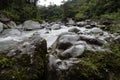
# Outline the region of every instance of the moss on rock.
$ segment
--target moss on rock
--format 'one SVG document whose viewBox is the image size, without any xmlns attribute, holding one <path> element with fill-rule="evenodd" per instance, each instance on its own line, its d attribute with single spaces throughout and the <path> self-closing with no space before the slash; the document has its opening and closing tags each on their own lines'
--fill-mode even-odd
<svg viewBox="0 0 120 80">
<path fill-rule="evenodd" d="M 9 57 L 4 54 L 0 53 L 0 80 L 45 80 L 46 72 L 46 58 L 45 56 L 47 53 L 46 41 L 45 40 L 41 40 L 41 42 L 37 44 L 36 43 L 32 45 L 34 45 L 35 46 L 34 53 L 33 52 L 30 56 L 27 52 L 27 54 L 19 54 L 17 56 L 19 55 L 20 55 L 20 57 L 16 57 L 16 56 L 16 55 Z"/>
<path fill-rule="evenodd" d="M 54 80 L 119 80 L 120 78 L 120 62 L 119 64 L 120 60 L 120 45 L 113 44 L 109 45 L 111 46 L 111 51 L 107 52 L 97 52 L 91 53 L 93 52 L 86 51 L 82 57 L 78 58 L 80 62 L 76 64 L 75 64 L 69 68 L 70 69 L 60 71 L 60 77 L 58 77 Z M 58 73 L 59 72 L 55 73 L 58 74 Z"/>
<path fill-rule="evenodd" d="M 95 52 L 97 53 L 86 52 L 82 58 L 78 58 L 82 61 L 79 64 L 75 65 L 69 69 L 67 73 L 68 73 L 67 76 L 69 76 L 65 79 L 68 80 L 118 80 L 120 79 L 119 74 L 120 76 L 120 62 L 119 64 L 120 60 L 120 45 L 113 45 L 112 43 L 111 48 L 112 52 Z"/>
</svg>

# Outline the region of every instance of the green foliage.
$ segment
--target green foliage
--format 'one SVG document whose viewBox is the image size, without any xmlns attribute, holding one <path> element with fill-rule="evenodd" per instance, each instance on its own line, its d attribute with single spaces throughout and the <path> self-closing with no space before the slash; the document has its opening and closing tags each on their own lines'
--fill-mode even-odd
<svg viewBox="0 0 120 80">
<path fill-rule="evenodd" d="M 20 16 L 19 20 L 23 21 L 31 19 L 31 20 L 34 19 L 38 19 L 39 18 L 40 20 L 40 16 L 37 15 L 39 15 L 38 10 L 36 7 L 28 4 L 26 4 L 20 11 L 18 14 L 19 16 L 20 14 Z"/>
<path fill-rule="evenodd" d="M 120 45 L 111 44 L 111 48 L 112 52 L 94 52 L 96 53 L 86 51 L 84 55 L 82 55 L 84 56 L 78 59 L 80 60 L 79 64 L 74 65 L 74 67 L 71 67 L 66 74 L 67 75 L 66 80 L 119 80 L 120 78 L 120 62 L 119 64 L 120 60 Z"/>
<path fill-rule="evenodd" d="M 106 18 L 117 20 L 120 20 L 120 10 L 116 11 L 118 12 L 108 13 L 101 15 L 101 18 L 105 19 Z"/>
<path fill-rule="evenodd" d="M 40 19 L 40 15 L 36 6 L 35 5 L 35 4 L 37 0 L 35 0 L 35 2 L 34 3 L 30 3 L 29 0 L 8 0 L 4 1 L 6 0 L 1 0 L 0 3 L 3 2 L 0 6 L 1 10 L 0 9 L 0 13 L 10 18 L 11 20 L 18 21 L 22 22 L 26 20 L 28 20 L 32 19 L 30 20 L 34 19 L 38 20 L 38 18 L 40 22 L 41 17 Z M 5 7 L 3 6 L 2 5 L 3 5 L 7 5 Z"/>
<path fill-rule="evenodd" d="M 50 22 L 58 20 L 61 20 L 63 17 L 63 9 L 59 6 L 53 5 L 52 7 L 52 5 L 48 7 L 41 7 L 40 6 L 39 11 L 41 15 L 41 19 L 43 20 L 47 20 L 46 21 Z"/>
<path fill-rule="evenodd" d="M 77 17 L 81 17 L 79 18 L 83 17 L 80 15 L 82 14 L 78 14 L 78 13 L 81 13 L 79 10 L 80 8 L 83 4 L 84 2 L 85 4 L 86 0 L 71 0 L 69 1 L 65 3 L 64 2 L 64 6 L 63 4 L 62 7 L 64 11 L 64 18 L 66 19 L 67 18 L 71 18 L 75 19 L 75 17 L 76 16 Z M 77 14 L 79 15 L 77 15 L 77 16 L 75 15 Z M 81 11 L 82 11 L 82 10 L 81 9 Z"/>
<path fill-rule="evenodd" d="M 0 13 L 1 14 L 3 14 L 7 17 L 15 21 L 19 20 L 20 18 L 20 17 L 16 12 L 12 11 L 5 10 L 1 10 Z"/>
<path fill-rule="evenodd" d="M 85 15 L 82 13 L 77 13 L 75 16 L 75 20 L 80 20 L 85 19 Z"/>
<path fill-rule="evenodd" d="M 0 12 L 4 12 L 13 20 L 17 21 L 21 21 L 21 22 L 29 19 L 36 20 L 41 22 L 41 20 L 45 20 L 50 22 L 58 20 L 64 20 L 68 18 L 73 18 L 75 20 L 79 20 L 89 18 L 99 18 L 97 19 L 104 18 L 109 18 L 117 20 L 120 19 L 119 14 L 120 16 L 120 0 L 69 0 L 62 5 L 61 6 L 51 5 L 47 7 L 39 7 L 39 11 L 38 9 L 35 5 L 37 1 L 38 0 L 36 0 L 32 3 L 30 3 L 30 0 L 1 0 L 0 3 Z"/>
<path fill-rule="evenodd" d="M 41 49 L 43 48 L 44 48 L 45 45 L 40 48 L 40 46 L 38 50 L 37 49 L 32 58 L 31 57 L 31 56 L 27 54 L 24 54 L 20 57 L 22 58 L 18 58 L 14 56 L 15 57 L 8 57 L 4 54 L 0 53 L 0 80 L 40 80 L 44 79 L 45 73 L 45 54 L 48 53 L 44 51 L 47 49 Z M 42 45 L 44 44 L 46 44 L 44 40 L 42 44 Z M 31 60 L 35 62 L 31 63 Z"/>
<path fill-rule="evenodd" d="M 113 19 L 117 19 L 118 21 L 120 13 L 119 11 L 120 7 L 120 0 L 70 0 L 63 5 L 64 13 L 65 16 L 63 17 L 67 18 L 69 17 L 74 19 L 76 20 L 80 20 L 82 18 L 86 18 L 84 19 L 89 18 L 102 18 L 100 17 L 105 18 L 107 17 Z"/>
</svg>

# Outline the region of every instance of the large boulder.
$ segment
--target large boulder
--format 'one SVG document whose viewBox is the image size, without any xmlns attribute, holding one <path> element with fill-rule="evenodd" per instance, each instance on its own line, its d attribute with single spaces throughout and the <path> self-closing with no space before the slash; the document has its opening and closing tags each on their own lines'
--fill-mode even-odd
<svg viewBox="0 0 120 80">
<path fill-rule="evenodd" d="M 27 20 L 29 21 L 25 21 L 23 24 L 24 31 L 25 30 L 29 30 L 27 31 L 31 30 L 40 29 L 42 28 L 39 22 L 31 21 L 33 20 Z"/>
<path fill-rule="evenodd" d="M 9 22 L 11 20 L 8 18 L 0 18 L 0 21 L 4 23 Z"/>
<path fill-rule="evenodd" d="M 93 28 L 93 27 L 96 27 L 98 25 L 98 22 L 95 21 L 92 21 L 92 20 L 79 21 L 79 22 L 76 22 L 76 25 L 80 27 L 84 27 L 85 26 L 89 28 Z M 88 26 L 88 25 L 90 25 Z M 87 26 L 86 25 L 87 25 Z"/>
<path fill-rule="evenodd" d="M 72 32 L 77 33 L 80 31 L 77 27 L 73 27 L 72 29 L 71 27 L 68 31 L 68 32 Z"/>
<path fill-rule="evenodd" d="M 82 27 L 88 24 L 87 23 L 86 21 L 79 21 L 81 22 L 76 22 L 76 26 Z"/>
<path fill-rule="evenodd" d="M 41 25 L 41 27 L 45 28 L 50 26 L 51 25 L 47 22 L 43 21 Z"/>
<path fill-rule="evenodd" d="M 62 53 L 61 52 L 61 57 L 66 58 L 71 58 L 72 57 L 73 58 L 81 56 L 84 52 L 85 48 L 85 46 L 83 45 L 76 45 L 74 46 L 73 46 L 66 50 Z"/>
<path fill-rule="evenodd" d="M 56 42 L 57 44 L 56 43 L 56 48 L 63 50 L 65 50 L 72 46 L 74 42 L 78 40 L 79 38 L 79 36 L 73 33 L 66 33 L 64 34 L 65 33 L 61 34 L 58 38 Z"/>
<path fill-rule="evenodd" d="M 4 23 L 11 21 L 10 20 L 10 18 L 9 18 L 5 15 L 4 14 L 0 14 L 0 21 Z"/>
<path fill-rule="evenodd" d="M 0 32 L 4 31 L 3 30 L 3 23 L 0 22 Z"/>
<path fill-rule="evenodd" d="M 120 36 L 117 36 L 114 41 L 116 42 L 114 43 L 120 44 Z"/>
<path fill-rule="evenodd" d="M 75 21 L 71 18 L 66 19 L 69 21 L 65 24 L 70 25 L 75 25 Z"/>
<path fill-rule="evenodd" d="M 68 58 L 66 59 L 79 57 L 84 53 L 85 49 L 85 42 L 80 41 L 82 42 L 78 41 L 79 40 L 79 36 L 76 34 L 68 32 L 69 33 L 63 33 L 60 35 L 59 36 L 55 43 L 52 45 L 52 52 L 56 54 L 57 55 L 58 55 L 62 58 Z"/>
<path fill-rule="evenodd" d="M 4 58 L 0 58 L 0 79 L 3 80 L 19 80 L 17 79 L 24 80 L 43 80 L 43 79 L 45 80 L 46 66 L 47 66 L 46 64 L 46 60 L 45 56 L 47 53 L 47 48 L 46 41 L 38 35 L 33 35 L 33 36 L 29 38 L 22 41 L 23 42 L 18 43 L 10 50 L 9 51 L 6 56 L 8 57 L 4 57 L 5 55 L 2 57 Z M 4 60 L 4 61 L 2 64 L 1 62 Z M 1 56 L 1 52 L 0 54 Z M 5 65 L 4 63 L 5 61 Z"/>
<path fill-rule="evenodd" d="M 9 29 L 13 29 L 17 28 L 17 26 L 15 22 L 11 21 L 7 23 L 6 24 Z"/>
<path fill-rule="evenodd" d="M 17 55 L 21 56 L 23 54 L 28 54 L 29 55 L 34 54 L 34 52 L 36 49 L 37 47 L 37 49 L 41 46 L 42 42 L 41 44 L 42 41 L 47 42 L 37 34 L 33 34 L 33 36 L 32 36 L 27 39 L 23 40 L 23 41 L 18 43 L 16 47 L 10 51 L 7 55 L 10 56 Z M 47 46 L 45 45 L 47 44 L 43 45 L 43 46 Z M 16 51 L 21 51 L 19 52 Z M 18 47 L 18 45 L 19 45 L 19 46 Z M 14 54 L 13 55 L 13 53 L 14 53 Z M 16 53 L 16 54 L 15 55 L 15 53 Z"/>
<path fill-rule="evenodd" d="M 97 27 L 93 28 L 92 28 L 91 32 L 95 34 L 99 33 L 103 33 L 103 31 L 99 28 L 95 28 Z"/>
<path fill-rule="evenodd" d="M 114 20 L 110 19 L 105 19 L 107 20 L 103 20 L 102 23 L 104 25 L 110 25 L 114 23 Z"/>
<path fill-rule="evenodd" d="M 12 36 L 20 36 L 21 34 L 21 32 L 17 29 L 5 29 L 1 34 L 1 36 L 5 37 Z"/>
<path fill-rule="evenodd" d="M 90 37 L 86 35 L 85 37 L 85 35 L 81 35 L 80 38 L 80 40 L 85 41 L 90 44 L 98 45 L 101 46 L 105 44 L 105 41 L 101 39 L 94 37 Z"/>
<path fill-rule="evenodd" d="M 23 28 L 22 24 L 20 24 L 16 27 L 18 28 L 16 29 L 23 30 Z"/>
<path fill-rule="evenodd" d="M 115 37 L 115 35 L 113 35 L 100 29 L 101 28 L 94 27 L 98 24 L 96 22 L 92 24 L 89 23 L 90 28 L 89 29 L 84 27 L 77 27 L 75 26 L 67 28 L 67 32 L 60 34 L 57 39 L 53 44 L 49 52 L 50 53 L 48 58 L 49 60 L 48 71 L 49 71 L 48 75 L 48 79 L 51 80 L 82 80 L 80 79 L 87 80 L 94 80 L 98 79 L 103 80 L 103 76 L 106 80 L 108 79 L 106 78 L 110 72 L 106 70 L 104 74 L 104 68 L 106 68 L 106 66 L 104 66 L 104 62 L 106 65 L 109 63 L 104 61 L 108 61 L 110 60 L 109 64 L 110 63 L 113 64 L 114 62 L 114 61 L 111 63 L 110 57 L 112 59 L 114 54 L 111 49 L 110 46 L 111 46 L 110 43 Z M 119 43 L 120 39 L 118 36 L 116 39 L 117 43 Z M 118 50 L 114 52 L 118 52 L 119 54 L 119 48 L 117 48 Z M 115 59 L 114 60 L 116 60 L 116 57 L 114 56 Z M 113 53 L 112 54 L 112 55 L 109 54 Z M 108 59 L 105 58 L 107 57 Z M 119 58 L 118 56 L 117 58 Z M 109 68 L 111 68 L 110 66 Z"/>
<path fill-rule="evenodd" d="M 57 30 L 61 28 L 61 25 L 59 24 L 53 24 L 51 27 L 52 30 Z"/>
<path fill-rule="evenodd" d="M 63 71 L 68 72 L 69 69 L 71 67 L 74 65 L 79 63 L 81 61 L 77 61 L 79 60 L 75 58 L 71 58 L 66 60 L 62 60 L 57 57 L 53 55 L 49 55 L 49 65 L 47 66 L 49 66 L 48 70 L 48 74 L 47 79 L 50 80 L 66 80 L 64 77 L 64 76 L 69 77 L 63 74 L 65 72 Z M 68 78 L 67 80 L 69 80 Z M 68 73 L 68 74 L 69 74 L 70 73 Z"/>
<path fill-rule="evenodd" d="M 91 25 L 85 25 L 84 27 L 88 29 L 93 28 Z"/>
<path fill-rule="evenodd" d="M 98 51 L 104 51 L 108 49 L 102 46 L 105 44 L 107 44 L 106 37 L 105 38 L 100 36 L 98 37 L 94 36 L 82 35 L 76 35 L 78 34 L 67 32 L 69 33 L 63 33 L 60 35 L 59 36 L 55 42 L 52 46 L 51 49 L 52 47 L 52 52 L 56 54 L 61 56 L 63 58 L 75 58 L 81 56 L 85 51 L 89 51 L 93 52 Z"/>
<path fill-rule="evenodd" d="M 57 69 L 57 68 L 61 70 L 66 70 L 70 68 L 68 67 L 70 67 L 74 64 L 80 62 L 76 59 L 78 58 L 70 58 L 67 60 L 62 60 L 57 57 L 54 55 L 49 55 L 48 60 L 49 58 L 49 66 L 50 66 L 49 70 L 50 70 L 54 69 L 53 70 Z"/>
<path fill-rule="evenodd" d="M 11 49 L 14 47 L 15 47 L 16 43 L 18 43 L 18 42 L 14 40 L 10 40 L 8 39 L 12 37 L 8 37 L 6 38 L 0 39 L 0 52 L 2 53 L 6 53 Z"/>
<path fill-rule="evenodd" d="M 97 22 L 93 21 L 92 20 L 90 24 L 92 28 L 93 27 L 95 27 L 99 24 Z"/>
</svg>

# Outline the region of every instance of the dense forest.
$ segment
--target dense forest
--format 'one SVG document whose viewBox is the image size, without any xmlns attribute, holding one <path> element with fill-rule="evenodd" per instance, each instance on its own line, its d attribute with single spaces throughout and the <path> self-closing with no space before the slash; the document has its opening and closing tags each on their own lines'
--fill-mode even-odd
<svg viewBox="0 0 120 80">
<path fill-rule="evenodd" d="M 51 5 L 47 7 L 41 6 L 36 6 L 37 0 L 33 0 L 33 2 L 31 2 L 28 0 L 18 0 L 20 1 L 14 0 L 1 0 L 0 5 L 0 13 L 4 13 L 5 14 L 12 19 L 16 21 L 23 21 L 29 19 L 37 20 L 39 21 L 43 20 L 52 21 L 59 20 L 63 20 L 67 18 L 73 18 L 74 20 L 91 19 L 89 18 L 96 19 L 103 19 L 108 18 L 118 20 L 120 19 L 120 0 L 69 0 L 62 5 L 61 6 Z"/>
<path fill-rule="evenodd" d="M 24 21 L 30 19 L 35 19 L 39 18 L 38 14 L 38 10 L 36 6 L 37 0 L 32 0 L 34 1 L 28 0 L 18 0 L 20 1 L 16 0 L 1 0 L 0 3 L 0 13 L 13 20 L 14 21 Z"/>
<path fill-rule="evenodd" d="M 120 1 L 118 0 L 71 0 L 73 1 L 69 1 L 62 6 L 65 8 L 65 12 L 66 16 L 64 17 L 71 17 L 75 19 L 75 20 L 79 20 L 83 18 L 99 18 L 97 19 L 104 18 L 119 19 L 120 19 L 119 14 L 120 16 L 119 12 L 120 14 Z"/>
</svg>

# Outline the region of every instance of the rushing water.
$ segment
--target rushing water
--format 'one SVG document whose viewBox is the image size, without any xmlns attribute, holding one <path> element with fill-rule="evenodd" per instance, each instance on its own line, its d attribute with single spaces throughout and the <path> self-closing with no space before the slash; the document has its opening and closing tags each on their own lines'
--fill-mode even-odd
<svg viewBox="0 0 120 80">
<path fill-rule="evenodd" d="M 0 38 L 0 49 L 4 48 L 2 47 L 7 47 L 7 45 L 13 45 L 15 41 L 16 42 L 20 42 L 25 39 L 32 36 L 33 34 L 37 34 L 44 38 L 45 40 L 46 38 L 47 44 L 48 49 L 56 40 L 59 34 L 60 36 L 61 33 L 68 32 L 68 30 L 72 28 L 76 28 L 80 30 L 81 33 L 85 33 L 80 35 L 84 35 L 88 37 L 94 37 L 97 35 L 85 35 L 88 33 L 93 29 L 87 29 L 83 27 L 78 27 L 74 26 L 70 27 L 65 26 L 61 26 L 61 28 L 56 30 L 44 28 L 45 29 L 40 29 L 29 31 L 21 31 L 21 34 L 19 35 L 13 35 L 11 34 L 8 36 L 1 35 L 3 36 Z M 105 33 L 104 32 L 105 36 L 105 37 L 109 34 Z M 104 36 L 99 37 L 102 39 L 104 39 Z M 8 34 L 10 33 L 5 33 Z"/>
<path fill-rule="evenodd" d="M 45 29 L 41 29 L 30 31 L 23 31 L 22 30 L 21 35 L 17 36 L 19 35 L 12 35 L 4 37 L 1 37 L 0 40 L 0 44 L 2 44 L 1 46 L 1 47 L 0 48 L 4 46 L 2 46 L 3 45 L 6 43 L 7 44 L 5 45 L 10 44 L 6 42 L 12 41 L 20 42 L 21 41 L 25 39 L 26 38 L 30 37 L 34 34 L 36 33 L 40 35 L 42 37 L 47 40 L 47 47 L 50 47 L 54 42 L 57 38 L 59 34 L 64 33 L 62 32 L 67 32 L 69 28 L 68 28 L 64 26 L 62 26 L 62 28 L 58 30 L 48 30 L 44 28 Z M 2 36 L 4 36 L 3 34 Z"/>
</svg>

